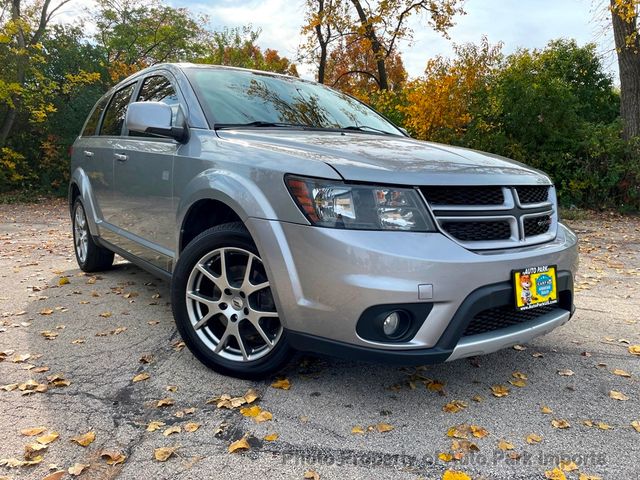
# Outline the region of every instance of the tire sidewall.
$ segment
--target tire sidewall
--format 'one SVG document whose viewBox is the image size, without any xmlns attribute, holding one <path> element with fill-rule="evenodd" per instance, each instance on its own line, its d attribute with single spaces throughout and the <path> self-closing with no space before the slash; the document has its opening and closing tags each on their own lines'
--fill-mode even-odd
<svg viewBox="0 0 640 480">
<path fill-rule="evenodd" d="M 237 224 L 232 224 L 230 229 L 216 228 L 208 230 L 192 241 L 181 254 L 174 271 L 171 283 L 171 301 L 173 313 L 177 328 L 182 338 L 189 349 L 201 362 L 218 372 L 242 378 L 260 378 L 276 371 L 289 359 L 290 353 L 286 337 L 286 330 L 283 331 L 277 345 L 265 356 L 253 361 L 243 362 L 235 362 L 216 355 L 201 341 L 193 328 L 187 312 L 186 299 L 186 288 L 189 277 L 197 262 L 203 257 L 215 249 L 226 247 L 241 248 L 261 257 L 249 234 L 244 228 L 238 228 Z"/>
<path fill-rule="evenodd" d="M 86 210 L 82 201 L 79 196 L 74 202 L 72 210 L 72 224 L 73 246 L 75 257 L 78 264 L 83 271 L 86 268 L 87 260 L 89 256 L 89 252 L 91 238 L 89 236 L 89 241 L 86 255 L 84 261 L 81 261 L 77 251 L 76 240 L 76 215 L 78 207 L 82 207 L 84 218 L 85 216 L 85 224 L 87 221 Z M 88 224 L 87 227 L 88 230 Z"/>
</svg>

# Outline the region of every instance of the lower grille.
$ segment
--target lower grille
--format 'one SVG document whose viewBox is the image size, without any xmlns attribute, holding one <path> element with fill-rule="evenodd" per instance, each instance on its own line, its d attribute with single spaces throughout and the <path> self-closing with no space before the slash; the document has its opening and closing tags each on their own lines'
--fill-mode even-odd
<svg viewBox="0 0 640 480">
<path fill-rule="evenodd" d="M 467 221 L 463 222 L 455 221 L 442 221 L 441 226 L 445 231 L 460 241 L 479 241 L 506 240 L 511 237 L 511 228 L 508 221 Z"/>
<path fill-rule="evenodd" d="M 493 331 L 508 327 L 513 325 L 517 325 L 532 321 L 552 311 L 562 309 L 557 305 L 543 306 L 523 311 L 517 311 L 511 304 L 485 310 L 476 314 L 464 331 L 463 336 L 471 336 Z"/>
<path fill-rule="evenodd" d="M 548 232 L 551 226 L 552 220 L 550 215 L 543 215 L 543 216 L 524 218 L 524 229 L 525 237 L 540 235 Z"/>
</svg>

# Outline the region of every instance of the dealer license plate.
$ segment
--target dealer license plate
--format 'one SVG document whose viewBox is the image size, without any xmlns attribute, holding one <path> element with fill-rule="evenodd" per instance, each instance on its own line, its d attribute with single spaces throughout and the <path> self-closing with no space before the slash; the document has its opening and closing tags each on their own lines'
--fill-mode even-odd
<svg viewBox="0 0 640 480">
<path fill-rule="evenodd" d="M 512 272 L 514 287 L 516 309 L 520 311 L 558 303 L 556 265 L 544 266 L 531 267 L 519 270 L 515 270 Z"/>
</svg>

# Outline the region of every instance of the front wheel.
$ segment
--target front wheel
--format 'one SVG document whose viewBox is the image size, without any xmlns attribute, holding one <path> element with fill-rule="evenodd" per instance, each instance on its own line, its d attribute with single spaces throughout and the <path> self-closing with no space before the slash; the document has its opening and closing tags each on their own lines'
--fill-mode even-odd
<svg viewBox="0 0 640 480">
<path fill-rule="evenodd" d="M 173 313 L 178 330 L 191 352 L 203 363 L 219 373 L 244 378 L 260 378 L 278 372 L 289 360 L 291 351 L 287 344 L 286 335 L 274 302 L 270 284 L 261 258 L 246 228 L 239 221 L 214 227 L 202 233 L 189 244 L 181 255 L 174 271 L 171 287 Z"/>
<path fill-rule="evenodd" d="M 72 214 L 73 231 L 74 249 L 78 265 L 85 272 L 95 272 L 105 270 L 112 266 L 114 259 L 114 253 L 96 244 L 89 230 L 85 209 L 80 198 L 77 197 L 73 205 Z"/>
</svg>

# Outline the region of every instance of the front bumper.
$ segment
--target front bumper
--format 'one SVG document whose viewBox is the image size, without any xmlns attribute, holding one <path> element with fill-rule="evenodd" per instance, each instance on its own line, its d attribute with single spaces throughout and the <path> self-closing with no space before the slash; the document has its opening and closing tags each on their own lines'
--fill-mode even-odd
<svg viewBox="0 0 640 480">
<path fill-rule="evenodd" d="M 577 237 L 567 228 L 560 224 L 556 239 L 544 244 L 514 249 L 477 253 L 466 249 L 439 233 L 384 232 L 328 229 L 252 218 L 246 222 L 264 261 L 281 318 L 293 346 L 301 349 L 354 358 L 412 363 L 450 360 L 492 351 L 544 334 L 568 320 L 572 309 L 572 278 L 577 268 Z M 510 281 L 512 270 L 534 266 L 556 264 L 569 296 L 568 304 L 522 325 L 517 325 L 465 338 L 459 326 L 452 330 L 458 316 L 468 323 L 471 315 L 464 307 L 477 292 L 491 287 L 502 293 L 483 293 L 479 306 L 488 308 L 492 305 L 510 303 L 512 296 Z M 356 333 L 356 322 L 367 308 L 377 305 L 430 303 L 428 314 L 413 337 L 406 341 L 393 343 L 367 340 Z"/>
</svg>

